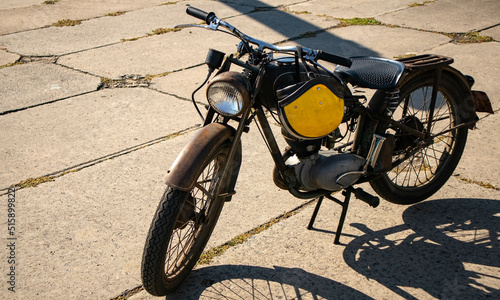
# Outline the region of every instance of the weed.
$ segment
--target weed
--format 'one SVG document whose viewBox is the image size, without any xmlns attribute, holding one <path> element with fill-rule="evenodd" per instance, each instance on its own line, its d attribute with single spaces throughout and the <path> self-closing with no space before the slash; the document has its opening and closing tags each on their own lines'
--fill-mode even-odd
<svg viewBox="0 0 500 300">
<path fill-rule="evenodd" d="M 499 191 L 500 189 L 499 187 L 496 187 L 496 186 L 489 183 L 484 182 L 467 178 L 463 177 L 461 177 L 458 179 L 467 183 L 475 184 L 488 189 L 491 189 Z"/>
<path fill-rule="evenodd" d="M 36 187 L 38 185 L 42 183 L 53 181 L 54 181 L 54 176 L 42 176 L 40 177 L 34 178 L 30 178 L 20 182 L 18 184 L 14 185 L 18 188 Z"/>
<path fill-rule="evenodd" d="M 431 3 L 435 3 L 437 1 L 425 1 L 421 3 L 413 3 L 409 5 L 409 7 L 413 7 L 424 6 L 427 4 Z"/>
<path fill-rule="evenodd" d="M 304 33 L 298 36 L 298 39 L 305 38 L 316 37 L 317 34 L 314 32 L 308 32 Z"/>
<path fill-rule="evenodd" d="M 482 36 L 477 32 L 472 32 L 468 33 L 450 33 L 444 34 L 449 37 L 453 40 L 454 43 L 462 43 L 466 44 L 471 43 L 478 43 L 489 42 L 493 41 L 493 38 L 488 36 Z"/>
<path fill-rule="evenodd" d="M 289 11 L 289 13 L 296 14 L 296 15 L 305 14 L 311 14 L 310 12 L 306 11 Z"/>
<path fill-rule="evenodd" d="M 51 24 L 56 27 L 72 26 L 79 25 L 81 24 L 81 20 L 77 20 L 63 19 L 64 20 L 59 20 L 58 22 Z"/>
<path fill-rule="evenodd" d="M 43 4 L 50 5 L 57 4 L 55 3 L 59 2 L 59 0 L 46 0 L 48 1 L 44 1 Z"/>
<path fill-rule="evenodd" d="M 340 24 L 339 23 L 338 27 L 344 27 L 356 25 L 382 25 L 382 23 L 380 21 L 376 20 L 373 18 L 359 18 L 355 17 L 357 18 L 347 19 L 339 18 Z"/>
<path fill-rule="evenodd" d="M 291 211 L 256 228 L 247 232 L 237 236 L 226 243 L 220 246 L 213 248 L 208 251 L 203 252 L 198 261 L 196 265 L 205 265 L 210 263 L 216 257 L 221 255 L 228 249 L 235 246 L 243 243 L 249 239 L 249 238 L 266 230 L 275 224 L 294 215 L 296 211 Z"/>
<path fill-rule="evenodd" d="M 121 38 L 121 42 L 135 41 L 140 39 L 143 37 L 134 37 L 136 38 L 122 39 Z"/>
<path fill-rule="evenodd" d="M 104 16 L 119 16 L 124 14 L 127 12 L 121 11 L 116 11 L 118 12 L 109 13 Z"/>
<path fill-rule="evenodd" d="M 411 53 L 403 55 L 396 56 L 392 57 L 397 60 L 407 58 L 416 56 L 416 54 Z"/>
<path fill-rule="evenodd" d="M 182 29 L 180 28 L 158 28 L 152 31 L 153 36 L 154 35 L 158 35 L 163 34 L 170 32 L 174 32 L 179 31 Z"/>
<path fill-rule="evenodd" d="M 19 61 L 13 63 L 2 65 L 0 65 L 0 69 L 1 69 L 14 66 L 23 64 L 23 62 Z"/>
</svg>

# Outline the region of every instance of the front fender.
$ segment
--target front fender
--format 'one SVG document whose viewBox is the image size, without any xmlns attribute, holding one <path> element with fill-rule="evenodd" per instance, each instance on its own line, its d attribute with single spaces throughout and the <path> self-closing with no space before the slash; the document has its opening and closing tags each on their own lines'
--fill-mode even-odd
<svg viewBox="0 0 500 300">
<path fill-rule="evenodd" d="M 232 140 L 235 134 L 235 130 L 228 125 L 217 123 L 211 123 L 199 130 L 191 140 L 187 143 L 174 162 L 163 178 L 165 184 L 182 191 L 189 191 L 194 187 L 194 183 L 197 177 L 204 170 L 201 170 L 205 159 L 210 156 L 214 150 L 224 142 L 228 140 Z M 229 189 L 233 189 L 234 187 L 241 163 L 241 145 L 239 145 L 232 162 L 227 162 L 235 165 L 230 169 L 232 174 L 227 174 L 227 177 L 230 181 Z"/>
</svg>

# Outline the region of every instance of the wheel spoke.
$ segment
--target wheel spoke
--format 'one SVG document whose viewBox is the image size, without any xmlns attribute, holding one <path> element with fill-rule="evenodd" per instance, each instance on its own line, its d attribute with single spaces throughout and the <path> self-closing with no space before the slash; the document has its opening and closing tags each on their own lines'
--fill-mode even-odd
<svg viewBox="0 0 500 300">
<path fill-rule="evenodd" d="M 404 162 L 400 163 L 397 167 L 387 174 L 389 180 L 400 186 L 410 188 L 425 185 L 435 177 L 437 168 L 440 165 L 443 155 L 450 153 L 448 149 L 452 149 L 454 144 L 453 131 L 451 131 L 434 138 L 434 143 L 422 149 L 410 157 Z M 428 122 L 432 99 L 432 86 L 422 86 L 409 94 L 400 104 L 399 109 L 401 122 L 406 122 L 405 124 L 415 129 L 419 130 L 425 128 Z M 445 95 L 439 90 L 436 100 L 431 127 L 428 131 L 432 136 L 432 132 L 446 131 L 452 127 L 453 121 L 449 104 Z M 408 134 L 396 133 L 396 137 L 403 139 L 408 143 L 413 140 Z M 403 150 L 408 146 L 416 147 L 417 140 L 402 148 Z M 403 156 L 395 157 L 393 161 L 395 161 Z"/>
</svg>

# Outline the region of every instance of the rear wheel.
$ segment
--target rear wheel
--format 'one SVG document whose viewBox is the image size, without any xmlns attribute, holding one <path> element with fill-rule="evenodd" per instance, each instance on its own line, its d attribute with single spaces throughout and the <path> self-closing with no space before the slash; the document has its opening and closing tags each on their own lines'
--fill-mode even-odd
<svg viewBox="0 0 500 300">
<path fill-rule="evenodd" d="M 450 78 L 443 74 L 434 109 L 433 119 L 430 128 L 430 135 L 433 139 L 431 144 L 418 150 L 397 166 L 373 180 L 369 182 L 374 190 L 382 197 L 391 202 L 399 204 L 411 204 L 424 200 L 439 190 L 447 181 L 455 169 L 460 159 L 464 149 L 468 132 L 467 127 L 449 130 L 458 124 L 459 115 L 457 101 L 465 97 L 457 83 Z M 418 131 L 423 132 L 427 131 L 430 111 L 434 77 L 430 74 L 415 78 L 403 85 L 400 89 L 400 97 L 401 101 L 393 116 L 394 119 Z M 390 127 L 386 132 L 395 136 L 396 142 L 393 158 L 393 163 L 418 149 L 421 140 L 415 136 Z"/>
<path fill-rule="evenodd" d="M 225 201 L 215 194 L 218 186 L 221 184 L 220 179 L 227 160 L 230 143 L 224 143 L 217 148 L 210 157 L 205 160 L 203 170 L 194 183 L 194 188 L 190 191 L 181 191 L 174 188 L 167 188 L 157 209 L 148 234 L 143 255 L 141 275 L 144 288 L 152 295 L 163 296 L 175 290 L 183 281 L 195 265 L 201 254 L 215 226 Z"/>
</svg>

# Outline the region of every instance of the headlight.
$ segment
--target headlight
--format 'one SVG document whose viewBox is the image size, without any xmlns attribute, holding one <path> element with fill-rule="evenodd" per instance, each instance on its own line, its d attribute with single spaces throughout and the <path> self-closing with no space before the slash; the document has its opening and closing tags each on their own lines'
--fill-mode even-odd
<svg viewBox="0 0 500 300">
<path fill-rule="evenodd" d="M 247 77 L 240 73 L 231 71 L 227 71 L 217 75 L 210 82 L 207 88 L 207 98 L 210 105 L 212 107 L 219 113 L 225 116 L 232 117 L 239 115 L 247 108 L 250 103 L 249 89 L 250 85 Z"/>
</svg>

